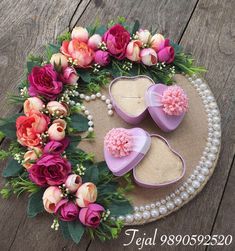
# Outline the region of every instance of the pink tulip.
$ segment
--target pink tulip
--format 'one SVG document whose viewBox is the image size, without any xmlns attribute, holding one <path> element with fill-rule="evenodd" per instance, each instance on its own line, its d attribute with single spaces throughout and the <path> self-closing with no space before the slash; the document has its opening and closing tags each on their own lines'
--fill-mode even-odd
<svg viewBox="0 0 235 251">
<path fill-rule="evenodd" d="M 150 43 L 150 47 L 152 48 L 157 52 L 159 51 L 161 43 L 165 40 L 164 39 L 163 35 L 162 35 L 158 33 L 159 34 L 156 34 L 151 38 Z"/>
<path fill-rule="evenodd" d="M 170 40 L 168 39 L 166 39 L 160 43 L 158 53 L 158 58 L 160 62 L 164 62 L 168 64 L 173 62 L 174 61 L 175 53 L 174 49 L 170 44 Z"/>
<path fill-rule="evenodd" d="M 140 55 L 142 63 L 148 66 L 156 65 L 158 61 L 157 54 L 152 48 L 146 48 L 141 50 Z"/>
<path fill-rule="evenodd" d="M 108 65 L 110 62 L 110 57 L 108 52 L 106 51 L 99 50 L 95 52 L 95 63 L 100 64 L 98 65 L 104 66 Z"/>
<path fill-rule="evenodd" d="M 54 186 L 49 186 L 45 191 L 43 195 L 43 201 L 44 209 L 49 213 L 54 213 L 56 206 L 61 200 L 62 198 L 62 193 L 60 189 L 58 187 Z"/>
<path fill-rule="evenodd" d="M 71 35 L 72 39 L 77 39 L 78 41 L 86 43 L 88 40 L 89 34 L 86 28 L 80 27 L 75 27 L 72 31 Z"/>
<path fill-rule="evenodd" d="M 54 120 L 52 124 L 49 128 L 48 131 L 49 139 L 51 140 L 60 141 L 64 139 L 65 137 L 65 133 L 66 125 L 67 125 L 65 121 L 66 120 L 61 119 L 58 119 Z"/>
<path fill-rule="evenodd" d="M 91 36 L 88 41 L 88 45 L 91 49 L 96 50 L 97 50 L 102 41 L 102 37 L 98 34 L 95 34 Z"/>
<path fill-rule="evenodd" d="M 26 116 L 27 114 L 27 116 L 33 111 L 41 111 L 43 109 L 44 105 L 44 104 L 41 99 L 40 99 L 37 97 L 31 97 L 26 100 L 25 99 L 24 106 L 24 112 Z"/>
<path fill-rule="evenodd" d="M 78 175 L 74 174 L 70 174 L 72 175 L 69 175 L 65 183 L 66 189 L 67 187 L 69 191 L 73 193 L 74 192 L 76 192 L 78 188 L 82 185 L 82 178 Z"/>
<path fill-rule="evenodd" d="M 61 80 L 64 84 L 72 84 L 70 85 L 76 84 L 78 79 L 79 79 L 79 77 L 76 71 L 73 67 L 67 67 L 63 69 L 59 76 Z"/>
<path fill-rule="evenodd" d="M 70 222 L 70 221 L 74 221 L 78 218 L 79 210 L 78 206 L 73 202 L 68 200 L 69 199 L 63 199 L 57 204 L 55 210 L 55 214 L 57 214 L 59 216 L 60 220 Z"/>
<path fill-rule="evenodd" d="M 27 151 L 24 155 L 24 160 L 22 165 L 27 169 L 28 169 L 32 166 L 34 161 L 36 162 L 36 161 L 40 156 L 42 153 L 42 152 L 41 148 L 37 147 L 33 147 L 31 150 Z"/>
<path fill-rule="evenodd" d="M 76 202 L 79 207 L 86 207 L 91 203 L 95 202 L 97 198 L 97 189 L 95 185 L 96 184 L 90 183 L 92 182 L 88 182 L 83 184 L 78 188 L 78 189 L 76 193 L 76 198 L 77 196 Z"/>
<path fill-rule="evenodd" d="M 151 33 L 147 30 L 140 29 L 140 30 L 136 32 L 136 36 L 137 35 L 139 40 L 144 44 L 148 44 L 149 40 L 150 42 L 151 37 Z"/>
<path fill-rule="evenodd" d="M 126 57 L 130 60 L 136 62 L 140 61 L 140 48 L 142 44 L 143 43 L 139 40 L 134 40 L 130 42 L 127 47 L 126 52 Z"/>
<path fill-rule="evenodd" d="M 66 57 L 61 53 L 55 53 L 57 54 L 53 54 L 50 60 L 50 63 L 54 66 L 60 67 L 64 68 L 68 66 L 68 61 Z"/>
<path fill-rule="evenodd" d="M 57 117 L 61 116 L 65 116 L 64 117 L 68 115 L 68 107 L 64 104 L 60 103 L 57 101 L 50 101 L 47 105 L 47 109 L 49 113 L 50 114 L 54 116 L 56 115 Z"/>
</svg>

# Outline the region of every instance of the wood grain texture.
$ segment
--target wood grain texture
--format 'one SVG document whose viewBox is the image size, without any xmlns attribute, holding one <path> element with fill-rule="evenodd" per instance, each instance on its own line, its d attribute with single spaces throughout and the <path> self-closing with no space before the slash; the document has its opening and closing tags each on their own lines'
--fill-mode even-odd
<svg viewBox="0 0 235 251">
<path fill-rule="evenodd" d="M 80 1 L 72 0 L 59 1 L 59 0 L 49 1 L 35 1 L 21 0 L 17 1 L 9 0 L 0 2 L 0 76 L 1 80 L 0 87 L 1 87 L 0 98 L 1 116 L 6 116 L 16 112 L 20 108 L 16 107 L 10 107 L 7 101 L 7 93 L 17 93 L 17 85 L 23 78 L 26 58 L 29 53 L 42 53 L 45 45 L 54 41 L 59 34 L 68 29 L 70 21 Z M 34 219 L 28 218 L 26 214 L 27 204 L 27 197 L 18 199 L 14 196 L 9 200 L 1 200 L 0 207 L 0 230 L 1 234 L 0 239 L 0 250 L 4 251 L 7 250 L 19 251 L 24 250 L 60 250 L 67 247 L 72 248 L 74 244 L 63 239 L 60 233 L 51 231 L 50 227 L 53 219 L 48 215 L 39 216 Z M 88 241 L 84 239 L 80 246 L 85 249 Z M 5 181 L 1 177 L 0 183 L 1 187 Z M 5 164 L 1 163 L 1 172 Z M 8 142 L 4 142 L 4 146 Z"/>
</svg>

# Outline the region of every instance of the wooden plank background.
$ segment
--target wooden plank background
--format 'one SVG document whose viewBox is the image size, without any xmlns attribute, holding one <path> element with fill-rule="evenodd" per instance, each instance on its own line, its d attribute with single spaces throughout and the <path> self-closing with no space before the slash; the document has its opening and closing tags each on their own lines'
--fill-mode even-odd
<svg viewBox="0 0 235 251">
<path fill-rule="evenodd" d="M 208 70 L 205 77 L 217 100 L 222 116 L 222 146 L 220 158 L 216 169 L 210 181 L 199 195 L 192 201 L 175 213 L 161 220 L 137 228 L 148 236 L 152 235 L 155 228 L 158 228 L 158 237 L 162 234 L 179 234 L 183 235 L 200 234 L 233 234 L 235 239 L 235 200 L 234 196 L 235 168 L 234 160 L 235 146 L 235 113 L 234 105 L 235 83 L 235 0 L 146 0 L 130 0 L 126 1 L 116 0 L 55 0 L 51 1 L 35 0 L 30 1 L 26 0 L 1 0 L 0 5 L 0 88 L 0 97 L 1 117 L 18 111 L 20 107 L 10 107 L 7 101 L 7 93 L 17 93 L 17 85 L 22 78 L 27 55 L 31 52 L 40 53 L 46 44 L 54 41 L 57 35 L 66 30 L 71 29 L 76 25 L 89 25 L 98 17 L 103 23 L 119 15 L 124 16 L 131 22 L 138 18 L 146 29 L 151 25 L 183 46 L 187 52 L 192 52 L 199 65 L 204 65 Z M 102 243 L 98 241 L 92 242 L 86 237 L 78 246 L 71 242 L 64 240 L 60 234 L 51 231 L 50 227 L 52 219 L 46 214 L 29 220 L 26 215 L 27 198 L 19 199 L 1 200 L 0 207 L 0 250 L 25 251 L 32 250 L 39 251 L 70 250 L 138 250 L 136 245 L 122 247 L 129 240 L 125 236 L 124 231 L 118 240 Z M 162 247 L 156 246 L 146 247 L 142 250 L 235 250 L 235 242 L 229 247 L 214 247 L 208 248 L 204 246 L 194 247 Z M 0 179 L 1 186 L 4 179 Z M 1 163 L 1 169 L 5 166 Z"/>
</svg>

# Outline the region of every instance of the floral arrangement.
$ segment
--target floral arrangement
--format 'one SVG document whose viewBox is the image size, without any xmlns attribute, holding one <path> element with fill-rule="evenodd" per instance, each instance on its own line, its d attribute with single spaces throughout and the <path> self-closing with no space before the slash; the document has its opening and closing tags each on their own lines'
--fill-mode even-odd
<svg viewBox="0 0 235 251">
<path fill-rule="evenodd" d="M 65 238 L 69 238 L 78 243 L 85 231 L 93 238 L 97 237 L 102 240 L 116 238 L 120 232 L 123 225 L 116 217 L 132 212 L 132 207 L 125 194 L 132 186 L 131 179 L 127 174 L 124 178 L 126 182 L 125 188 L 121 187 L 104 162 L 95 163 L 93 154 L 85 152 L 79 148 L 79 143 L 83 140 L 92 140 L 94 136 L 94 129 L 91 115 L 82 116 L 82 102 L 84 93 L 90 93 L 97 92 L 113 78 L 122 75 L 137 75 L 142 74 L 149 75 L 153 80 L 167 84 L 171 84 L 175 73 L 194 74 L 205 70 L 194 66 L 191 56 L 184 54 L 182 48 L 160 34 L 149 30 L 140 29 L 139 21 L 128 27 L 124 18 L 119 17 L 117 22 L 112 21 L 106 26 L 97 23 L 89 28 L 75 27 L 72 31 L 59 36 L 56 44 L 49 44 L 43 56 L 28 56 L 26 76 L 19 86 L 19 95 L 10 97 L 12 101 L 21 103 L 23 107 L 22 112 L 9 118 L 1 119 L 0 124 L 1 138 L 8 138 L 8 150 L 0 150 L 0 159 L 9 159 L 3 172 L 3 176 L 7 179 L 5 186 L 1 190 L 1 195 L 6 199 L 12 194 L 19 196 L 24 192 L 29 193 L 29 198 L 27 212 L 30 217 L 34 217 L 39 213 L 45 211 L 53 217 L 53 223 L 51 227 L 56 230 L 60 228 Z M 122 155 L 129 149 L 124 149 Z M 174 90 L 176 96 L 178 90 Z"/>
</svg>

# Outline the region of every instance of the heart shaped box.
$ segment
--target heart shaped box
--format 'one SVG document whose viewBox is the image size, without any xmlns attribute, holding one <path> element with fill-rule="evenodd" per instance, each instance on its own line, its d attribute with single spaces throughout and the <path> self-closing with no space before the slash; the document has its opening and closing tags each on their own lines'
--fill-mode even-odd
<svg viewBox="0 0 235 251">
<path fill-rule="evenodd" d="M 155 84 L 153 80 L 147 76 L 143 75 L 137 75 L 139 76 L 129 77 L 123 76 L 115 78 L 109 85 L 109 92 L 112 103 L 114 108 L 117 113 L 122 119 L 128 123 L 133 124 L 138 124 L 144 119 L 148 112 L 145 102 L 145 94 L 148 88 L 154 84 Z"/>
<path fill-rule="evenodd" d="M 135 128 L 131 129 L 124 129 L 130 132 L 134 137 L 134 144 L 135 146 L 133 151 L 128 155 L 124 157 L 116 157 L 112 156 L 108 150 L 104 145 L 104 154 L 105 160 L 109 168 L 113 173 L 114 175 L 118 176 L 122 176 L 128 172 L 133 169 L 133 174 L 135 182 L 139 185 L 143 187 L 150 188 L 157 188 L 172 184 L 180 180 L 184 176 L 185 172 L 185 163 L 182 157 L 174 150 L 170 146 L 166 139 L 159 135 L 155 134 L 150 135 L 144 130 L 140 128 Z M 145 161 L 145 159 L 143 160 L 147 153 L 149 154 L 149 150 L 151 146 L 152 142 L 151 137 L 156 137 L 162 141 L 167 148 L 178 160 L 178 167 L 180 161 L 180 174 L 177 174 L 177 178 L 172 178 L 166 182 L 152 182 L 148 180 L 144 181 L 142 177 L 138 177 L 138 171 L 141 169 L 144 173 L 144 177 L 147 171 L 151 178 L 151 179 L 156 177 L 153 177 L 152 173 L 149 173 L 150 170 L 143 170 L 149 165 L 144 165 L 144 167 L 141 167 L 141 163 Z M 164 153 L 166 157 L 168 155 L 162 151 L 162 152 L 157 156 L 163 160 L 166 165 L 167 157 L 164 161 Z M 167 163 L 172 166 L 176 166 L 176 162 L 174 163 Z M 155 160 L 154 165 L 159 165 Z M 152 161 L 148 163 L 152 166 Z M 166 170 L 160 170 L 163 172 Z M 169 171 L 172 172 L 172 170 Z"/>
<path fill-rule="evenodd" d="M 177 116 L 173 115 L 169 115 L 165 113 L 160 104 L 157 104 L 157 99 L 158 95 L 162 96 L 164 91 L 169 87 L 163 84 L 155 84 L 151 86 L 150 86 L 147 91 L 145 95 L 145 99 L 146 105 L 150 114 L 152 118 L 158 126 L 158 127 L 162 129 L 163 131 L 168 132 L 175 130 L 179 125 L 182 121 L 185 115 L 185 112 L 180 115 Z"/>
</svg>

